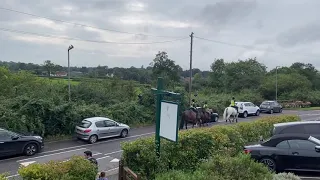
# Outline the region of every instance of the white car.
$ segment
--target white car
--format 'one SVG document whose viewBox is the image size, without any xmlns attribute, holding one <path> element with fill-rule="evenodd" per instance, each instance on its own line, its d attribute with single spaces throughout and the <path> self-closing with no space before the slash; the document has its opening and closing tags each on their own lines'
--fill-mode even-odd
<svg viewBox="0 0 320 180">
<path fill-rule="evenodd" d="M 238 108 L 239 114 L 240 115 L 245 118 L 249 115 L 254 115 L 259 116 L 260 114 L 260 108 L 252 103 L 253 102 L 237 102 L 235 103 Z"/>
</svg>

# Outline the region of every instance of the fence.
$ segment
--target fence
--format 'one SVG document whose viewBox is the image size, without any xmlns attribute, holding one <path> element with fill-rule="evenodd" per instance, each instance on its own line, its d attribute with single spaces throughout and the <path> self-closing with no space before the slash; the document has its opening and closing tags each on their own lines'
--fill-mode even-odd
<svg viewBox="0 0 320 180">
<path fill-rule="evenodd" d="M 140 176 L 135 173 L 129 168 L 125 166 L 124 167 L 124 163 L 123 160 L 120 160 L 119 165 L 119 178 L 117 179 L 122 180 L 140 180 Z"/>
</svg>

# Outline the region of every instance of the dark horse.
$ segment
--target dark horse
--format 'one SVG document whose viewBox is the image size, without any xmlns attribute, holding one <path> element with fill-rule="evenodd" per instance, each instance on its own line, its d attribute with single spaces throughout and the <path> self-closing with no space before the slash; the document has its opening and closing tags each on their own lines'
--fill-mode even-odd
<svg viewBox="0 0 320 180">
<path fill-rule="evenodd" d="M 205 108 L 200 108 L 198 109 L 200 114 L 201 122 L 204 126 L 205 123 L 208 127 L 210 125 L 208 124 L 211 120 L 211 115 L 212 111 L 210 108 L 208 112 Z"/>
<path fill-rule="evenodd" d="M 181 115 L 182 120 L 185 124 L 187 130 L 187 124 L 190 123 L 192 124 L 192 128 L 194 128 L 194 125 L 197 124 L 201 125 L 201 119 L 199 114 L 197 118 L 196 113 L 194 110 L 190 109 L 187 109 L 189 110 L 184 110 L 186 111 L 182 112 L 182 117 Z M 200 115 L 200 112 L 199 113 Z"/>
</svg>

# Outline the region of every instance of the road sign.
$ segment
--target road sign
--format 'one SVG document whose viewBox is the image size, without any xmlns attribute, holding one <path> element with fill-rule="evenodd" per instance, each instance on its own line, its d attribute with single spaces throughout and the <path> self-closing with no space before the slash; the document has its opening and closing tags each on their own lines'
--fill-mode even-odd
<svg viewBox="0 0 320 180">
<path fill-rule="evenodd" d="M 163 90 L 163 79 L 162 77 L 158 77 L 157 86 L 157 88 L 152 88 L 153 93 L 157 96 L 156 101 L 156 124 L 155 137 L 156 153 L 159 158 L 160 156 L 160 142 L 161 136 L 167 139 L 177 141 L 177 131 L 176 132 L 176 136 L 174 139 L 173 136 L 174 131 L 172 129 L 166 131 L 165 128 L 169 126 L 165 125 L 170 121 L 171 124 L 171 117 L 169 118 L 165 118 L 170 112 L 174 115 L 173 111 L 176 111 L 177 115 L 176 116 L 178 116 L 179 102 L 181 99 L 180 94 Z M 166 96 L 170 96 L 178 100 L 177 105 L 177 107 L 173 105 L 167 105 L 170 103 L 166 103 L 163 101 L 163 97 Z M 163 116 L 162 114 L 163 120 L 163 126 L 161 135 L 160 136 L 161 124 L 161 115 L 162 103 L 165 103 L 164 106 L 165 110 L 163 110 Z M 178 118 L 176 119 L 173 120 L 177 121 L 174 123 L 177 123 Z M 166 110 L 167 106 L 168 108 L 167 112 L 166 114 Z M 173 127 L 177 128 L 177 125 Z"/>
<path fill-rule="evenodd" d="M 160 137 L 162 137 L 168 140 L 175 142 L 177 142 L 178 138 L 178 110 L 179 106 L 178 103 L 166 101 L 162 101 L 161 104 L 160 123 Z"/>
</svg>

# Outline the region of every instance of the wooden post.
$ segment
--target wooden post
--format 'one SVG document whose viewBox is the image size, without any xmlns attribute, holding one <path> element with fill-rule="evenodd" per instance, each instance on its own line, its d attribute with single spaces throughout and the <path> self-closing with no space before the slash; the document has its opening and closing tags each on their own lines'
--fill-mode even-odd
<svg viewBox="0 0 320 180">
<path fill-rule="evenodd" d="M 119 162 L 119 167 L 118 172 L 119 170 L 118 174 L 118 178 L 119 180 L 123 180 L 123 165 L 124 163 L 122 158 Z"/>
</svg>

